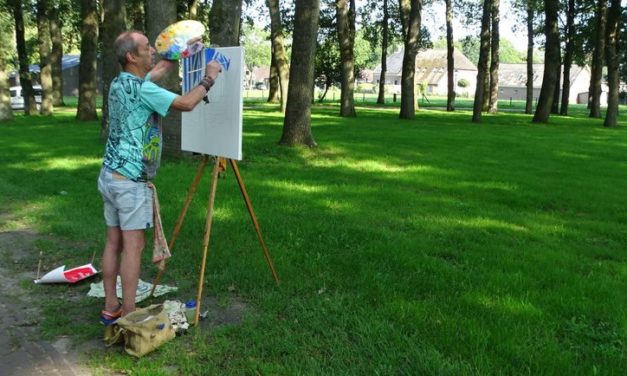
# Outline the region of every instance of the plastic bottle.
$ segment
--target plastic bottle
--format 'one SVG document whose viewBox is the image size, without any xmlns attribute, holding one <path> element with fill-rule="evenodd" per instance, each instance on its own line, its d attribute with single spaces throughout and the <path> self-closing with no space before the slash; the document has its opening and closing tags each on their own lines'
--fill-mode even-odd
<svg viewBox="0 0 627 376">
<path fill-rule="evenodd" d="M 186 302 L 185 307 L 185 314 L 187 321 L 190 325 L 193 325 L 195 320 L 196 307 L 196 303 L 195 300 L 190 300 Z"/>
</svg>

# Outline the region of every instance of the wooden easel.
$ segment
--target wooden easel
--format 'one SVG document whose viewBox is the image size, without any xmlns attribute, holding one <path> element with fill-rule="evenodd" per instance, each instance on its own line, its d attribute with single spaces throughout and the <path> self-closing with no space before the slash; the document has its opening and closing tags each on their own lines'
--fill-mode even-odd
<svg viewBox="0 0 627 376">
<path fill-rule="evenodd" d="M 198 286 L 194 324 L 197 324 L 199 319 L 206 261 L 211 230 L 214 204 L 217 187 L 218 177 L 220 173 L 226 171 L 226 163 L 227 159 L 223 157 L 215 157 L 215 162 L 212 174 L 209 199 L 207 211 L 205 230 L 202 243 L 203 249 L 203 255 Z M 250 216 L 266 261 L 277 285 L 280 283 L 279 279 L 262 236 L 258 222 L 238 168 L 236 161 L 232 159 L 228 159 L 238 183 L 241 192 Z M 169 245 L 170 250 L 172 250 L 190 204 L 206 167 L 209 156 L 204 154 L 202 160 L 195 177 L 191 185 L 184 203 L 183 208 L 177 220 Z M 165 269 L 165 259 L 163 264 L 154 280 L 150 296 L 152 296 L 158 283 Z"/>
</svg>

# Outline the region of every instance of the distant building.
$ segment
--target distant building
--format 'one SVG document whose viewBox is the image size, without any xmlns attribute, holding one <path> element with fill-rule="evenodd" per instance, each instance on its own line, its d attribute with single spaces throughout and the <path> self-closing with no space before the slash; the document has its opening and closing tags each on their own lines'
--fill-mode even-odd
<svg viewBox="0 0 627 376">
<path fill-rule="evenodd" d="M 246 68 L 245 75 L 245 82 L 246 80 L 245 86 L 248 88 L 252 88 L 259 84 L 263 83 L 266 87 L 270 86 L 270 67 L 253 67 L 252 71 Z"/>
<path fill-rule="evenodd" d="M 427 89 L 427 94 L 439 95 L 446 96 L 448 91 L 447 80 L 447 49 L 429 49 L 424 51 L 419 52 L 416 58 L 416 64 L 415 79 L 416 85 L 426 84 Z M 454 74 L 455 90 L 458 95 L 468 96 L 474 94 L 476 84 L 477 68 L 460 50 L 454 49 Z M 402 74 L 402 66 L 404 51 L 401 50 L 388 56 L 386 60 L 387 68 L 386 73 L 385 84 L 400 85 Z M 381 71 L 381 65 L 378 65 L 373 72 L 373 82 L 378 84 Z M 458 85 L 462 82 L 462 86 Z"/>
<path fill-rule="evenodd" d="M 80 55 L 64 55 L 62 58 L 62 71 L 63 81 L 62 96 L 78 96 L 79 76 Z M 33 75 L 33 80 L 35 84 L 39 84 L 40 82 L 39 78 L 40 68 L 38 64 L 29 65 L 29 70 Z M 97 63 L 97 88 L 98 94 L 102 94 L 103 85 L 102 84 L 102 72 L 101 65 Z M 14 86 L 20 85 L 18 72 L 10 72 L 9 78 L 11 85 Z"/>
<path fill-rule="evenodd" d="M 499 66 L 499 99 L 526 100 L 527 63 L 517 64 L 507 64 L 501 63 Z M 588 100 L 588 95 L 591 76 L 591 72 L 587 66 L 582 67 L 574 65 L 571 66 L 570 75 L 569 103 L 574 104 L 585 104 Z M 544 71 L 544 64 L 533 64 L 533 100 L 535 101 L 539 96 L 542 84 Z M 608 90 L 607 85 L 602 84 L 601 105 L 607 105 L 607 94 Z M 560 81 L 560 102 L 561 100 L 561 94 L 563 81 Z M 561 71 L 563 74 L 563 65 Z"/>
</svg>

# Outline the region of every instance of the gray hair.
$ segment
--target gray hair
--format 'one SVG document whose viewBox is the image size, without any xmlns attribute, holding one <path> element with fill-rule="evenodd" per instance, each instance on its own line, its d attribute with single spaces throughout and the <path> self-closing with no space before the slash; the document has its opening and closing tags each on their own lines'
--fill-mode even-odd
<svg viewBox="0 0 627 376">
<path fill-rule="evenodd" d="M 138 54 L 138 47 L 136 41 L 133 37 L 133 34 L 142 32 L 134 30 L 124 32 L 117 37 L 114 43 L 113 48 L 118 61 L 123 68 L 124 68 L 127 62 L 126 56 L 129 52 L 134 54 Z"/>
</svg>

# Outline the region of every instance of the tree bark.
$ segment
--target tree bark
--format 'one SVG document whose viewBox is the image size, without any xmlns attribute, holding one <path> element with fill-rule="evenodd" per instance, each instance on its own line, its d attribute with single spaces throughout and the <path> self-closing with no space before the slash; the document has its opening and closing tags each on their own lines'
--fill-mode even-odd
<svg viewBox="0 0 627 376">
<path fill-rule="evenodd" d="M 354 101 L 355 72 L 354 55 L 355 25 L 355 0 L 336 0 L 337 31 L 340 50 L 340 54 L 342 69 L 340 111 L 340 116 L 347 117 L 356 117 Z"/>
<path fill-rule="evenodd" d="M 491 0 L 484 0 L 481 26 L 480 45 L 480 51 L 479 56 L 475 95 L 474 100 L 472 122 L 481 122 L 483 102 L 484 102 L 485 88 L 484 83 L 486 79 L 487 68 L 490 40 L 490 33 L 489 29 L 491 10 Z"/>
<path fill-rule="evenodd" d="M 553 102 L 551 108 L 551 113 L 557 115 L 559 114 L 560 93 L 561 81 L 562 70 L 561 69 L 561 49 L 558 43 L 558 59 L 557 63 L 555 67 L 556 73 L 556 80 L 554 93 Z"/>
<path fill-rule="evenodd" d="M 575 5 L 575 0 L 568 0 L 567 17 L 567 22 L 566 26 L 567 30 L 567 37 L 564 56 L 564 61 L 563 65 L 564 69 L 563 76 L 563 82 L 561 102 L 560 115 L 564 116 L 568 115 L 568 111 L 570 92 L 570 73 L 572 64 L 574 49 L 575 30 L 574 23 L 575 14 L 576 10 Z"/>
<path fill-rule="evenodd" d="M 312 91 L 314 76 L 314 60 L 320 12 L 320 5 L 319 0 L 295 0 L 295 24 L 300 26 L 294 30 L 292 53 L 290 69 L 290 78 L 287 105 L 282 134 L 279 144 L 291 146 L 297 145 L 316 146 L 311 130 L 311 105 L 313 95 Z"/>
<path fill-rule="evenodd" d="M 59 10 L 58 5 L 56 2 L 50 6 L 50 12 L 49 23 L 51 42 L 51 51 L 50 55 L 52 84 L 52 96 L 53 106 L 64 106 L 63 95 L 63 84 L 62 67 L 63 47 L 63 43 L 61 23 L 59 21 Z"/>
<path fill-rule="evenodd" d="M 210 13 L 210 26 L 209 24 L 211 43 L 212 46 L 238 46 L 240 33 L 240 21 L 242 9 L 242 0 L 214 0 Z"/>
<path fill-rule="evenodd" d="M 188 3 L 188 8 L 189 10 L 188 15 L 189 19 L 196 20 L 198 16 L 198 14 L 199 0 L 189 0 Z"/>
<path fill-rule="evenodd" d="M 11 4 L 14 17 L 15 25 L 16 45 L 18 54 L 20 83 L 24 100 L 24 113 L 28 116 L 37 112 L 37 106 L 35 100 L 29 68 L 29 61 L 26 47 L 24 25 L 22 4 L 22 0 L 11 0 Z"/>
<path fill-rule="evenodd" d="M 102 140 L 106 140 L 108 136 L 108 97 L 110 85 L 112 81 L 119 73 L 121 68 L 118 62 L 113 49 L 113 44 L 118 35 L 126 30 L 126 12 L 124 0 L 105 0 L 104 5 L 103 32 L 102 39 L 103 49 L 102 53 L 103 57 L 103 61 L 108 62 L 102 66 L 103 102 L 101 128 L 101 132 L 100 136 Z"/>
<path fill-rule="evenodd" d="M 455 111 L 455 83 L 454 54 L 453 23 L 452 0 L 446 0 L 446 24 L 447 56 L 447 111 Z"/>
<path fill-rule="evenodd" d="M 611 4 L 608 12 L 607 29 L 607 34 L 606 57 L 608 69 L 608 84 L 609 88 L 608 97 L 608 104 L 604 126 L 607 127 L 617 127 L 619 95 L 619 64 L 618 45 L 620 29 L 619 25 L 623 11 L 620 0 L 611 0 Z"/>
<path fill-rule="evenodd" d="M 401 105 L 399 118 L 404 119 L 413 119 L 415 115 L 416 102 L 415 97 L 415 80 L 416 58 L 418 51 L 420 39 L 421 9 L 422 5 L 420 0 L 401 0 L 401 7 L 402 19 L 404 19 L 404 51 L 401 82 Z"/>
<path fill-rule="evenodd" d="M 289 67 L 284 47 L 284 40 L 279 4 L 279 0 L 267 0 L 267 5 L 270 12 L 271 26 L 272 57 L 276 67 L 277 71 L 281 95 L 281 111 L 285 113 L 288 95 L 289 77 Z"/>
<path fill-rule="evenodd" d="M 533 111 L 533 76 L 534 78 L 533 69 L 533 59 L 534 39 L 533 41 L 534 33 L 533 21 L 534 17 L 534 11 L 533 2 L 530 0 L 528 0 L 527 5 L 527 16 L 526 20 L 527 26 L 527 70 L 526 93 L 526 98 L 525 113 L 530 115 Z"/>
<path fill-rule="evenodd" d="M 500 16 L 499 10 L 500 6 L 499 0 L 492 0 L 491 9 L 491 51 L 490 74 L 490 96 L 488 112 L 493 114 L 497 112 L 498 106 L 498 100 L 499 88 L 498 83 L 499 79 L 498 75 L 499 69 L 499 54 L 500 34 L 499 30 Z"/>
<path fill-rule="evenodd" d="M 79 98 L 76 119 L 82 121 L 97 120 L 96 98 L 97 92 L 97 52 L 98 30 L 98 18 L 96 8 L 96 3 L 91 0 L 81 0 L 81 17 L 82 21 L 81 34 L 81 55 L 79 69 Z"/>
<path fill-rule="evenodd" d="M 545 0 L 545 32 L 546 38 L 545 53 L 544 74 L 542 86 L 538 103 L 532 122 L 548 122 L 554 98 L 554 92 L 556 89 L 557 76 L 555 66 L 559 64 L 559 37 L 558 16 L 559 0 Z"/>
<path fill-rule="evenodd" d="M 0 122 L 12 120 L 13 118 L 13 112 L 11 106 L 10 100 L 8 79 L 6 71 L 7 65 L 6 57 L 0 54 Z M 5 36 L 3 32 L 2 34 L 3 38 Z"/>
<path fill-rule="evenodd" d="M 385 84 L 387 69 L 387 53 L 389 38 L 389 21 L 388 0 L 383 0 L 383 13 L 382 28 L 381 67 L 381 71 L 379 81 L 379 89 L 377 101 L 378 104 L 385 104 Z"/>
<path fill-rule="evenodd" d="M 53 111 L 53 92 L 52 73 L 50 57 L 51 51 L 51 45 L 50 30 L 48 16 L 48 5 L 46 0 L 37 0 L 37 19 L 38 39 L 40 59 L 40 82 L 42 89 L 42 100 L 40 108 L 40 114 L 47 116 L 52 115 Z"/>
<path fill-rule="evenodd" d="M 278 71 L 275 59 L 274 54 L 272 51 L 271 60 L 270 72 L 269 85 L 269 90 L 267 102 L 272 103 L 278 103 L 280 100 L 280 85 Z"/>
<path fill-rule="evenodd" d="M 601 118 L 600 105 L 600 99 L 602 91 L 602 80 L 603 58 L 605 54 L 605 31 L 607 16 L 607 0 L 599 0 L 597 7 L 597 20 L 596 33 L 595 50 L 594 48 L 591 70 L 591 78 L 589 94 L 590 108 L 590 117 Z"/>
</svg>

